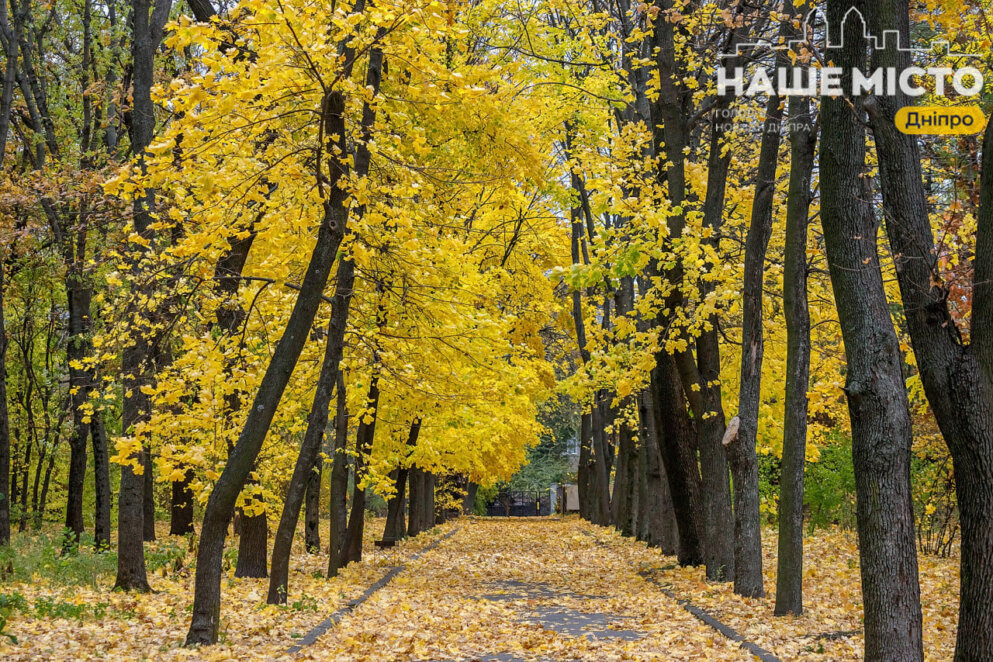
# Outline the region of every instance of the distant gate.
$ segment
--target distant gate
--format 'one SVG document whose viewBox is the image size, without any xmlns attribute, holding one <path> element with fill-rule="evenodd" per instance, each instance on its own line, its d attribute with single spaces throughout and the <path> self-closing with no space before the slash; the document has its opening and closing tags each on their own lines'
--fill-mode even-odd
<svg viewBox="0 0 993 662">
<path fill-rule="evenodd" d="M 496 497 L 487 507 L 487 516 L 508 516 L 515 517 L 538 516 L 545 516 L 551 514 L 550 495 L 549 491 L 513 491 L 505 490 L 498 493 Z"/>
</svg>

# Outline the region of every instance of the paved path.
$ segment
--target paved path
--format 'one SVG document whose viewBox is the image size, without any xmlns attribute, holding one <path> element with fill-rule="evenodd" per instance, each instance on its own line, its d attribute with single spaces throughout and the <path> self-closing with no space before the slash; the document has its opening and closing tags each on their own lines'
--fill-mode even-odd
<svg viewBox="0 0 993 662">
<path fill-rule="evenodd" d="M 540 520 L 462 520 L 452 535 L 418 558 L 406 561 L 404 571 L 392 573 L 391 580 L 346 613 L 328 618 L 329 626 L 314 633 L 295 657 L 330 660 L 433 660 L 440 662 L 479 660 L 499 661 L 647 659 L 668 660 L 756 660 L 755 656 L 682 608 L 676 600 L 638 574 L 639 565 L 652 554 L 636 544 L 602 545 L 592 536 L 583 534 L 574 521 Z"/>
</svg>

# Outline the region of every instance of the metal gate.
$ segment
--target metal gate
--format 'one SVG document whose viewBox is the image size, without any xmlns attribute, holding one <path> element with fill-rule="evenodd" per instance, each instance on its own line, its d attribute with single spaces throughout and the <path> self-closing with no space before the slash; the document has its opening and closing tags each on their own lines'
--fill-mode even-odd
<svg viewBox="0 0 993 662">
<path fill-rule="evenodd" d="M 551 514 L 550 499 L 549 491 L 518 491 L 502 490 L 488 506 L 487 511 L 487 516 L 508 516 L 515 517 L 538 516 L 545 516 Z"/>
</svg>

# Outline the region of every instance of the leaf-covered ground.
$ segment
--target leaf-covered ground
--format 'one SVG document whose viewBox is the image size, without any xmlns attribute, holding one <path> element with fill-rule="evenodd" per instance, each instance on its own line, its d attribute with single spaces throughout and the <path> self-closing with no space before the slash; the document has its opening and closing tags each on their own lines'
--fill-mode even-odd
<svg viewBox="0 0 993 662">
<path fill-rule="evenodd" d="M 84 558 L 75 561 L 40 552 L 41 542 L 20 539 L 21 548 L 32 548 L 31 564 L 2 587 L 11 615 L 5 631 L 17 637 L 18 643 L 0 641 L 0 659 L 125 659 L 506 660 L 569 659 L 750 660 L 755 658 L 683 609 L 664 589 L 702 608 L 781 659 L 857 660 L 862 647 L 857 550 L 853 533 L 821 533 L 808 539 L 805 576 L 806 614 L 799 618 L 774 619 L 774 537 L 766 531 L 766 575 L 769 598 L 748 601 L 733 595 L 729 586 L 705 583 L 702 569 L 675 568 L 674 561 L 625 538 L 575 519 L 462 519 L 403 543 L 397 550 L 376 550 L 371 544 L 383 527 L 380 519 L 367 529 L 365 561 L 329 581 L 321 578 L 327 558 L 294 551 L 288 606 L 265 606 L 266 580 L 227 578 L 223 586 L 222 645 L 206 650 L 183 649 L 192 593 L 191 555 L 185 540 L 167 537 L 149 546 L 156 594 L 139 596 L 112 592 L 112 565 Z M 957 587 L 956 561 L 920 558 L 927 659 L 949 660 L 954 642 Z M 293 655 L 286 652 L 309 631 L 359 595 L 398 562 L 407 568 L 310 646 Z M 453 535 L 412 561 L 412 556 L 454 529 Z"/>
</svg>

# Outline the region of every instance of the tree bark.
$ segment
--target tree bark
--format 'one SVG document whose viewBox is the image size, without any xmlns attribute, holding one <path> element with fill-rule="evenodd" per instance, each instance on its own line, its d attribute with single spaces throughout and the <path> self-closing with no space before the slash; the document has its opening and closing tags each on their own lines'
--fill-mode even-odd
<svg viewBox="0 0 993 662">
<path fill-rule="evenodd" d="M 194 476 L 192 468 L 186 467 L 182 480 L 171 482 L 172 491 L 170 521 L 170 535 L 177 535 L 181 536 L 194 533 L 194 505 L 193 500 L 194 496 L 190 486 Z"/>
<path fill-rule="evenodd" d="M 652 373 L 652 396 L 653 412 L 660 451 L 669 485 L 678 532 L 679 542 L 677 557 L 680 564 L 686 566 L 700 565 L 703 561 L 699 528 L 699 515 L 701 511 L 699 503 L 700 476 L 693 446 L 693 433 L 686 408 L 686 401 L 671 355 L 659 353 L 660 363 Z"/>
<path fill-rule="evenodd" d="M 325 353 L 308 420 L 308 424 L 295 466 L 281 516 L 273 551 L 273 572 L 267 600 L 270 605 L 286 602 L 289 557 L 301 507 L 310 477 L 318 460 L 328 422 L 329 408 L 339 376 L 340 365 L 344 349 L 344 338 L 355 281 L 354 261 L 348 258 L 339 260 L 331 314 L 329 318 Z"/>
<path fill-rule="evenodd" d="M 733 476 L 735 529 L 735 559 L 734 592 L 747 597 L 763 597 L 765 593 L 763 584 L 758 469 L 756 450 L 758 417 L 761 398 L 761 374 L 764 351 L 763 316 L 764 263 L 772 228 L 772 217 L 783 112 L 780 96 L 771 96 L 768 102 L 763 126 L 755 194 L 749 230 L 746 238 L 743 295 L 743 319 L 739 414 L 740 426 L 733 442 L 725 446 Z"/>
<path fill-rule="evenodd" d="M 636 491 L 638 480 L 638 457 L 636 445 L 632 437 L 632 433 L 626 424 L 622 423 L 618 433 L 618 446 L 613 495 L 611 501 L 613 509 L 613 519 L 615 527 L 624 537 L 635 537 L 637 530 Z"/>
<path fill-rule="evenodd" d="M 790 176 L 787 205 L 784 256 L 783 295 L 787 334 L 787 346 L 783 448 L 780 483 L 779 526 L 775 615 L 802 614 L 804 468 L 807 434 L 808 397 L 810 358 L 810 321 L 807 295 L 807 233 L 816 137 L 814 130 L 811 103 L 806 97 L 790 97 L 789 104 L 791 147 Z M 786 13 L 791 17 L 793 9 L 788 2 Z"/>
<path fill-rule="evenodd" d="M 321 550 L 320 523 L 320 492 L 322 473 L 322 462 L 319 457 L 308 477 L 305 501 L 305 550 L 311 554 L 319 554 Z"/>
<path fill-rule="evenodd" d="M 267 563 L 268 545 L 268 524 L 265 510 L 254 514 L 255 508 L 264 507 L 263 501 L 260 494 L 255 494 L 251 496 L 253 514 L 248 514 L 242 508 L 239 538 L 238 556 L 235 572 L 235 577 L 263 578 L 268 577 Z M 254 479 L 250 479 L 249 485 L 257 484 Z"/>
<path fill-rule="evenodd" d="M 355 474 L 350 516 L 342 549 L 342 567 L 352 562 L 361 562 L 367 487 L 362 484 L 367 476 L 368 456 L 372 449 L 379 406 L 379 373 L 374 371 L 367 396 L 366 411 L 360 421 L 356 436 L 356 451 Z"/>
<path fill-rule="evenodd" d="M 467 489 L 465 497 L 463 500 L 462 513 L 464 515 L 472 515 L 474 512 L 474 508 L 479 485 L 475 482 L 469 481 L 467 485 Z"/>
<path fill-rule="evenodd" d="M 906 320 L 925 393 L 953 459 L 957 499 L 962 530 L 959 615 L 955 659 L 959 661 L 993 659 L 993 330 L 993 294 L 991 290 L 993 239 L 993 133 L 988 126 L 984 137 L 971 327 L 971 345 L 965 345 L 947 304 L 949 291 L 938 266 L 939 253 L 931 227 L 926 193 L 922 181 L 921 155 L 916 138 L 897 131 L 894 120 L 897 110 L 913 102 L 901 93 L 889 97 L 870 97 L 866 103 L 878 153 L 886 229 L 897 273 Z M 903 43 L 909 43 L 910 21 L 907 0 L 884 0 L 866 5 L 869 28 L 896 31 Z M 904 69 L 912 64 L 909 53 L 892 48 L 872 51 L 872 66 Z"/>
<path fill-rule="evenodd" d="M 409 467 L 401 467 L 396 470 L 395 481 L 395 493 L 388 502 L 387 517 L 384 532 L 384 539 L 399 540 L 407 536 L 404 508 L 407 501 L 406 496 L 406 489 L 408 481 Z M 406 447 L 411 450 L 416 446 L 421 426 L 421 419 L 417 418 L 412 422 L 409 432 Z"/>
<path fill-rule="evenodd" d="M 241 434 L 207 503 L 198 554 L 193 614 L 186 644 L 216 644 L 219 619 L 221 560 L 225 535 L 237 495 L 249 474 L 271 423 L 280 399 L 305 343 L 345 231 L 348 216 L 345 204 L 347 193 L 337 185 L 347 166 L 339 161 L 332 169 L 333 180 L 328 187 L 329 193 L 313 254 L 285 331 L 276 347 Z M 320 113 L 329 130 L 324 135 L 336 136 L 343 142 L 346 134 L 344 123 L 344 97 L 334 91 L 326 99 Z M 363 141 L 357 145 L 354 156 L 355 174 L 364 178 L 368 173 L 370 154 L 368 144 L 375 121 L 375 110 L 366 102 L 362 116 Z M 382 52 L 375 44 L 370 51 L 366 82 L 375 96 L 381 79 L 383 58 Z M 345 75 L 349 75 L 356 56 L 354 46 L 344 48 Z M 364 11 L 364 2 L 359 0 L 353 8 L 354 13 Z M 377 42 L 386 34 L 381 28 L 377 33 Z"/>
<path fill-rule="evenodd" d="M 348 458 L 346 454 L 349 423 L 344 376 L 339 372 L 337 389 L 334 443 L 332 449 L 332 461 L 330 478 L 329 513 L 329 559 L 328 578 L 337 574 L 341 548 L 347 523 L 347 490 L 349 470 Z"/>
<path fill-rule="evenodd" d="M 823 130 L 820 162 L 822 193 L 822 224 L 831 277 L 847 358 L 846 390 L 852 429 L 864 615 L 866 660 L 921 660 L 923 656 L 921 614 L 910 475 L 912 429 L 898 343 L 884 288 L 876 241 L 878 226 L 870 203 L 873 199 L 866 161 L 863 98 L 823 97 L 822 102 Z M 866 45 L 862 26 L 855 20 L 846 22 L 845 47 L 829 49 L 827 57 L 843 70 L 841 88 L 851 90 L 851 70 L 865 66 Z M 841 26 L 846 12 L 853 6 L 851 0 L 828 0 L 828 20 L 832 26 Z M 864 1 L 854 5 L 864 10 Z"/>
<path fill-rule="evenodd" d="M 147 542 L 156 540 L 155 527 L 155 510 L 154 491 L 153 464 L 150 450 L 146 447 L 142 454 L 144 469 L 142 477 L 143 540 Z"/>
<path fill-rule="evenodd" d="M 132 147 L 144 172 L 144 154 L 154 135 L 155 121 L 151 90 L 154 80 L 154 54 L 161 40 L 171 7 L 171 0 L 156 0 L 153 9 L 151 0 L 135 0 L 132 13 L 132 77 L 133 81 L 131 117 Z M 115 588 L 145 592 L 150 590 L 146 575 L 143 541 L 144 527 L 143 495 L 144 491 L 143 477 L 128 463 L 122 466 L 118 507 L 118 564 Z M 130 332 L 132 344 L 124 350 L 122 358 L 123 383 L 125 394 L 122 407 L 122 432 L 131 434 L 135 426 L 146 418 L 150 410 L 149 398 L 142 391 L 148 369 L 149 349 L 147 322 L 134 313 L 135 321 Z M 150 235 L 151 215 L 155 193 L 149 190 L 135 200 L 133 224 L 136 232 L 146 238 Z"/>
<path fill-rule="evenodd" d="M 721 357 L 719 339 L 719 317 L 715 314 L 709 318 L 709 324 L 696 340 L 696 366 L 689 350 L 677 355 L 677 365 L 684 387 L 699 385 L 699 395 L 693 396 L 692 389 L 687 393 L 696 424 L 702 486 L 702 505 L 704 513 L 702 524 L 703 548 L 707 579 L 711 581 L 731 581 L 735 573 L 734 540 L 734 521 L 728 460 L 722 444 L 726 422 L 721 389 Z M 703 210 L 703 223 L 711 232 L 711 237 L 703 239 L 715 252 L 719 253 L 732 151 L 725 148 L 728 137 L 726 129 L 727 119 L 721 113 L 731 105 L 731 95 L 722 95 L 717 97 L 712 113 L 707 186 Z M 730 28 L 724 50 L 723 66 L 730 72 L 743 64 L 743 57 L 732 57 L 743 36 L 744 29 Z M 705 298 L 715 289 L 712 283 L 704 283 L 701 298 Z M 744 9 L 739 4 L 735 9 L 737 15 Z"/>
<path fill-rule="evenodd" d="M 99 551 L 104 551 L 110 549 L 111 531 L 111 493 L 110 474 L 107 436 L 102 413 L 95 410 L 90 425 L 90 432 L 94 462 L 95 512 L 95 521 L 94 536 L 95 548 Z"/>
<path fill-rule="evenodd" d="M 641 420 L 642 436 L 639 446 L 639 511 L 638 540 L 646 542 L 649 546 L 658 547 L 663 554 L 673 556 L 677 555 L 678 543 L 678 534 L 668 482 L 659 451 L 659 443 L 653 413 L 654 408 L 650 391 L 644 391 L 639 397 L 639 415 Z"/>
<path fill-rule="evenodd" d="M 6 258 L 0 260 L 0 546 L 9 545 L 11 532 L 10 525 L 11 481 L 11 452 L 9 418 L 7 406 L 6 371 L 6 356 L 8 343 L 5 324 L 4 309 L 4 294 Z"/>
</svg>

